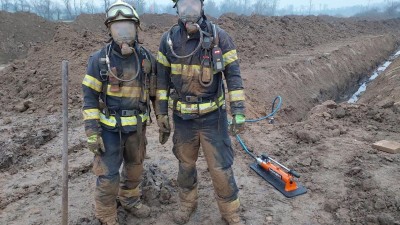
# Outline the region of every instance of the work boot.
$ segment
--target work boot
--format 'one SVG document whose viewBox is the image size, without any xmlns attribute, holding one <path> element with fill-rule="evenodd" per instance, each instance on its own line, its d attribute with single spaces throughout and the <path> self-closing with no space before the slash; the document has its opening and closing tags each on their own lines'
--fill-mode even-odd
<svg viewBox="0 0 400 225">
<path fill-rule="evenodd" d="M 197 207 L 197 200 L 198 196 L 197 191 L 198 193 L 197 186 L 192 190 L 187 192 L 185 192 L 181 191 L 179 195 L 180 199 L 180 204 L 179 209 L 175 212 L 173 214 L 173 219 L 175 223 L 180 225 L 185 224 L 189 221 L 190 217 Z"/>
<path fill-rule="evenodd" d="M 119 223 L 117 219 L 118 218 L 108 218 L 104 219 L 99 219 L 100 223 L 103 225 L 119 225 Z"/>
<path fill-rule="evenodd" d="M 118 192 L 119 176 L 113 179 L 104 179 L 98 178 L 98 184 L 95 191 L 95 215 L 98 220 L 104 225 L 119 225 L 117 218 L 117 205 L 115 199 Z"/>
<path fill-rule="evenodd" d="M 141 203 L 140 196 L 141 196 L 141 192 L 139 186 L 138 187 L 134 189 L 126 190 L 120 189 L 118 194 L 118 198 L 121 204 L 124 209 L 138 218 L 146 218 L 150 216 L 151 210 L 147 205 Z"/>
<path fill-rule="evenodd" d="M 244 225 L 244 223 L 241 219 L 239 215 L 239 210 L 240 204 L 239 199 L 236 199 L 236 200 L 229 202 L 223 202 L 219 200 L 217 201 L 220 212 L 223 220 L 229 225 Z"/>
<path fill-rule="evenodd" d="M 133 215 L 138 218 L 146 218 L 150 216 L 151 211 L 150 207 L 144 204 L 143 204 L 139 201 L 133 206 L 129 208 L 125 207 L 124 208 Z"/>
</svg>

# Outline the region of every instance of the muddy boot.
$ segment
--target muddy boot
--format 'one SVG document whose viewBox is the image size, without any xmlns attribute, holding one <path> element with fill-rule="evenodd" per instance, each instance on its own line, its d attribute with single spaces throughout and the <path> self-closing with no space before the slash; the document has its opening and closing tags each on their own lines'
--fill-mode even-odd
<svg viewBox="0 0 400 225">
<path fill-rule="evenodd" d="M 127 211 L 133 215 L 138 218 L 146 218 L 150 216 L 151 210 L 147 205 L 142 204 L 140 199 L 141 193 L 139 186 L 137 188 L 129 190 L 125 190 L 121 189 L 119 191 L 118 198 L 123 208 Z"/>
<path fill-rule="evenodd" d="M 173 219 L 175 223 L 180 225 L 185 224 L 189 221 L 191 215 L 195 210 L 197 206 L 198 191 L 196 186 L 193 190 L 187 192 L 183 192 L 181 191 L 179 195 L 180 199 L 180 204 L 179 209 L 175 212 L 173 214 Z"/>
<path fill-rule="evenodd" d="M 100 223 L 103 225 L 120 225 L 117 219 L 118 218 L 107 218 L 105 219 L 99 219 Z"/>
<path fill-rule="evenodd" d="M 118 225 L 117 218 L 117 205 L 115 200 L 118 192 L 119 177 L 113 179 L 98 179 L 98 184 L 95 191 L 95 215 L 98 220 L 104 225 Z"/>
<path fill-rule="evenodd" d="M 236 199 L 236 200 L 229 202 L 223 202 L 219 200 L 216 202 L 218 202 L 218 206 L 223 220 L 227 222 L 228 225 L 244 225 L 244 223 L 241 219 L 239 215 L 239 210 L 240 204 L 239 199 Z"/>
</svg>

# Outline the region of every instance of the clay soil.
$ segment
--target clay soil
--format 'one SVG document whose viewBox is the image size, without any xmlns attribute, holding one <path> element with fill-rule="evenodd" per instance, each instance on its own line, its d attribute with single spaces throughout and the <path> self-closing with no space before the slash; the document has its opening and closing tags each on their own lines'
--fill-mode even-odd
<svg viewBox="0 0 400 225">
<path fill-rule="evenodd" d="M 360 82 L 399 47 L 400 20 L 364 21 L 326 17 L 282 17 L 240 16 L 228 14 L 214 21 L 231 34 L 238 48 L 247 99 L 247 118 L 257 118 L 270 112 L 271 103 L 275 96 L 282 95 L 283 105 L 272 125 L 265 121 L 248 125 L 242 137 L 250 149 L 258 154 L 266 153 L 302 174 L 299 180 L 308 190 L 307 194 L 291 199 L 286 198 L 252 171 L 249 166 L 253 161 L 232 138 L 236 157 L 234 169 L 240 191 L 242 219 L 249 225 L 277 224 L 376 224 L 389 225 L 400 224 L 400 154 L 383 153 L 372 148 L 373 143 L 384 139 L 400 142 L 400 60 L 396 60 L 388 70 L 369 85 L 368 89 L 357 104 L 344 103 L 357 89 Z M 0 66 L 0 214 L 0 224 L 60 224 L 61 212 L 61 152 L 62 148 L 61 81 L 61 60 L 69 60 L 69 196 L 70 224 L 100 224 L 94 219 L 93 192 L 95 177 L 91 171 L 92 155 L 86 148 L 80 109 L 82 105 L 81 83 L 89 55 L 103 46 L 109 37 L 103 25 L 103 15 L 82 15 L 71 23 L 51 23 L 31 14 L 13 14 L 0 12 L 1 27 L 0 38 L 1 55 Z M 171 139 L 162 147 L 158 142 L 158 128 L 154 122 L 148 128 L 148 142 L 143 185 L 143 201 L 152 208 L 151 218 L 138 219 L 119 208 L 120 224 L 173 224 L 171 213 L 177 209 L 177 160 L 173 157 Z M 219 215 L 205 158 L 200 154 L 198 165 L 200 191 L 199 206 L 188 224 L 224 224 Z M 161 34 L 176 22 L 176 17 L 169 15 L 143 15 L 141 42 L 156 54 Z"/>
</svg>

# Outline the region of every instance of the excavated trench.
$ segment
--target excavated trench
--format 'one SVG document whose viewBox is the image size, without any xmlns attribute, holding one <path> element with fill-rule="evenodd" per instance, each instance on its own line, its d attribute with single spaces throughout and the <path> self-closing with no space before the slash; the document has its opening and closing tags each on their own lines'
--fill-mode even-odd
<svg viewBox="0 0 400 225">
<path fill-rule="evenodd" d="M 359 81 L 366 78 L 374 69 L 384 61 L 397 49 L 399 42 L 398 38 L 393 35 L 383 35 L 381 36 L 369 36 L 359 37 L 342 42 L 328 44 L 319 46 L 314 49 L 305 51 L 300 51 L 287 56 L 270 59 L 264 59 L 254 63 L 243 63 L 243 75 L 246 87 L 252 89 L 247 94 L 250 101 L 248 113 L 250 117 L 256 117 L 265 114 L 265 108 L 270 106 L 270 102 L 274 96 L 281 95 L 284 100 L 284 105 L 280 113 L 284 120 L 291 122 L 303 120 L 312 107 L 327 100 L 333 100 L 337 102 L 341 102 L 349 99 L 354 92 L 359 88 Z"/>
<path fill-rule="evenodd" d="M 396 60 L 400 55 L 400 49 L 397 49 L 394 54 L 391 55 L 388 60 L 380 64 L 380 65 L 376 70 L 375 69 L 371 75 L 362 78 L 362 79 L 359 83 L 360 85 L 357 91 L 352 95 L 350 99 L 347 100 L 348 103 L 356 103 L 359 99 L 361 95 L 365 92 L 369 84 L 373 81 L 380 75 L 385 72 L 395 59 Z"/>
</svg>

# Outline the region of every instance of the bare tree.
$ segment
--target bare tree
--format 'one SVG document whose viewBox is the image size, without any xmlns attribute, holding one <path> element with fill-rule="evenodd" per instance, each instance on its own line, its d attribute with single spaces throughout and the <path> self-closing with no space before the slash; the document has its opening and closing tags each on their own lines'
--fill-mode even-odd
<svg viewBox="0 0 400 225">
<path fill-rule="evenodd" d="M 50 9 L 52 4 L 51 0 L 32 0 L 32 2 L 33 10 L 39 15 L 47 19 L 51 19 L 52 15 L 51 16 L 51 11 Z"/>
<path fill-rule="evenodd" d="M 58 21 L 62 19 L 62 6 L 60 4 L 56 3 L 54 5 L 53 3 L 52 11 L 51 9 L 53 15 L 53 19 L 55 20 L 59 20 Z"/>
<path fill-rule="evenodd" d="M 12 4 L 10 5 L 12 5 L 12 9 L 14 12 L 18 12 L 19 11 L 18 2 L 17 0 L 13 0 Z"/>
<path fill-rule="evenodd" d="M 93 0 L 88 0 L 85 4 L 85 9 L 87 13 L 93 14 L 95 10 L 95 9 L 94 5 Z"/>
<path fill-rule="evenodd" d="M 280 0 L 273 0 L 271 7 L 271 15 L 273 15 L 273 17 L 276 13 L 278 7 L 279 1 Z"/>
<path fill-rule="evenodd" d="M 110 5 L 110 0 L 104 0 L 104 10 L 107 11 L 107 10 Z"/>
<path fill-rule="evenodd" d="M 0 0 L 1 6 L 1 10 L 8 11 L 10 8 L 10 0 Z"/>
<path fill-rule="evenodd" d="M 20 11 L 30 11 L 30 7 L 29 3 L 25 0 L 19 0 L 17 1 L 20 8 Z"/>
<path fill-rule="evenodd" d="M 313 6 L 312 1 L 313 0 L 309 0 L 309 10 L 308 14 L 311 15 L 311 11 Z"/>
<path fill-rule="evenodd" d="M 71 7 L 70 0 L 63 0 L 65 8 L 65 10 L 67 14 L 68 19 L 72 19 L 73 18 L 72 13 Z"/>
<path fill-rule="evenodd" d="M 204 9 L 206 14 L 208 14 L 214 17 L 218 17 L 219 16 L 219 12 L 216 2 L 213 0 L 208 0 L 210 1 L 206 1 L 205 4 Z"/>
</svg>

